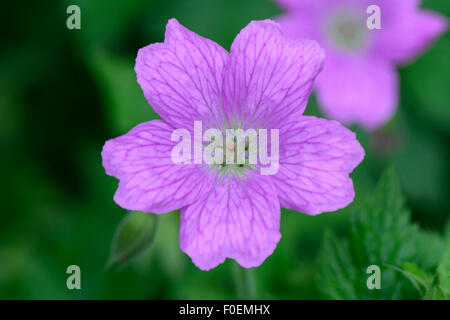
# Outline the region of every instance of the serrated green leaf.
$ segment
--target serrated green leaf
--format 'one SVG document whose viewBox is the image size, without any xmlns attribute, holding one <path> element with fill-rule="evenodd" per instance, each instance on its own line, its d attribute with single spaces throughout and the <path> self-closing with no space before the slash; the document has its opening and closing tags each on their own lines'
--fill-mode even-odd
<svg viewBox="0 0 450 320">
<path fill-rule="evenodd" d="M 358 295 L 354 286 L 357 277 L 357 273 L 353 259 L 350 254 L 349 248 L 349 244 L 342 240 L 337 239 L 335 235 L 330 232 L 326 232 L 324 236 L 323 245 L 319 258 L 319 263 L 321 268 L 318 280 L 318 286 L 325 296 L 331 299 L 357 299 Z"/>
<path fill-rule="evenodd" d="M 415 263 L 406 262 L 400 264 L 400 267 L 390 265 L 386 265 L 388 266 L 404 275 L 413 285 L 422 297 L 426 292 L 432 291 L 433 281 L 433 276 L 429 274 L 425 271 L 418 267 Z"/>
<path fill-rule="evenodd" d="M 156 233 L 158 217 L 154 214 L 138 212 L 129 212 L 123 217 L 116 230 L 112 241 L 108 266 L 118 263 L 124 265 L 130 262 L 137 257 L 148 248 L 153 242 Z"/>
<path fill-rule="evenodd" d="M 410 223 L 410 218 L 409 213 L 404 207 L 404 200 L 400 190 L 399 182 L 393 169 L 391 168 L 384 174 L 371 197 L 357 210 L 353 216 L 350 236 L 354 245 L 355 255 L 358 259 L 358 263 L 362 265 L 382 265 L 386 263 L 395 264 L 411 260 L 415 252 L 415 237 L 418 231 L 416 226 Z"/>
<path fill-rule="evenodd" d="M 321 270 L 319 282 L 320 288 L 327 298 L 340 299 L 386 299 L 419 298 L 424 296 L 428 291 L 431 296 L 437 296 L 439 291 L 433 288 L 433 277 L 422 268 L 435 267 L 442 254 L 443 248 L 443 242 L 441 237 L 435 233 L 419 230 L 418 226 L 410 222 L 410 212 L 405 208 L 399 182 L 394 170 L 391 168 L 385 172 L 372 195 L 357 208 L 351 220 L 351 228 L 346 238 L 340 240 L 328 235 L 324 240 L 319 261 Z M 381 290 L 369 290 L 366 285 L 367 277 L 366 270 L 369 265 L 386 266 L 394 266 L 381 271 Z M 413 289 L 408 279 L 412 279 L 411 283 L 416 286 L 420 294 Z"/>
</svg>

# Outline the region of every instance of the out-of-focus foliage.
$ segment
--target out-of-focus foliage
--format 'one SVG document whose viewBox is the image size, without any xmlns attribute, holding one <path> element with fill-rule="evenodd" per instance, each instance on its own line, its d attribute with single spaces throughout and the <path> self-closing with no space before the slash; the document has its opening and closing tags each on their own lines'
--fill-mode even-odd
<svg viewBox="0 0 450 320">
<path fill-rule="evenodd" d="M 433 48 L 425 53 L 421 63 L 414 63 L 404 69 L 404 85 L 408 91 L 410 98 L 416 101 L 410 105 L 415 108 L 415 112 L 424 117 L 427 121 L 431 121 L 444 130 L 450 131 L 450 90 L 447 89 L 450 82 L 450 74 L 448 71 L 448 61 L 445 57 L 450 57 L 450 33 L 446 32 L 435 44 Z M 430 1 L 424 1 L 426 8 L 438 11 L 444 14 L 448 17 L 450 14 L 450 5 L 444 1 Z M 433 68 L 437 65 L 443 68 Z M 433 92 L 432 96 L 426 92 Z M 429 70 L 435 70 L 430 73 Z"/>
<path fill-rule="evenodd" d="M 450 246 L 448 243 L 447 246 L 446 251 L 442 260 L 439 265 L 438 269 L 439 281 L 440 286 L 446 297 L 450 299 Z"/>
<path fill-rule="evenodd" d="M 266 19 L 282 12 L 270 0 L 74 0 L 28 2 L 25 10 L 21 2 L 4 1 L 0 4 L 1 28 L 4 32 L 0 46 L 0 160 L 2 219 L 0 225 L 0 298 L 57 299 L 93 299 L 114 298 L 137 299 L 191 299 L 238 298 L 233 262 L 229 261 L 209 272 L 200 271 L 178 247 L 179 212 L 160 215 L 153 243 L 122 268 L 106 268 L 114 235 L 126 211 L 112 202 L 118 180 L 106 175 L 102 166 L 100 152 L 105 141 L 128 131 L 135 125 L 158 117 L 146 101 L 136 81 L 134 65 L 138 49 L 151 43 L 163 41 L 165 24 L 173 17 L 198 34 L 212 39 L 228 49 L 237 33 L 251 20 Z M 450 108 L 448 60 L 450 47 L 448 32 L 421 57 L 400 69 L 400 104 L 395 118 L 383 128 L 371 134 L 352 126 L 366 152 L 366 158 L 352 175 L 356 191 L 355 202 L 343 210 L 313 217 L 283 209 L 281 220 L 282 237 L 274 253 L 254 272 L 254 283 L 258 298 L 303 299 L 349 297 L 423 298 L 409 278 L 395 268 L 404 269 L 406 262 L 433 278 L 428 297 L 439 295 L 438 284 L 448 298 L 450 289 L 449 264 L 450 223 L 444 232 L 450 209 L 450 125 Z M 369 291 L 365 286 L 367 265 L 378 263 L 383 271 L 382 290 Z M 66 7 L 75 3 L 81 7 L 81 30 L 66 29 Z M 67 265 L 79 265 L 82 272 L 82 290 L 67 290 Z M 424 0 L 424 6 L 450 16 L 450 7 L 447 0 Z M 399 182 L 385 178 L 374 194 L 374 186 L 386 168 L 393 164 L 398 172 Z M 312 95 L 305 113 L 322 116 Z M 405 206 L 398 191 L 398 183 L 404 192 Z"/>
<path fill-rule="evenodd" d="M 97 77 L 106 101 L 105 113 L 109 118 L 109 122 L 111 126 L 111 130 L 120 134 L 128 131 L 139 123 L 159 118 L 157 114 L 148 104 L 136 80 L 133 61 L 122 59 L 116 57 L 108 56 L 105 52 L 99 51 L 92 52 L 91 60 L 94 72 Z"/>
<path fill-rule="evenodd" d="M 418 266 L 425 267 L 436 271 L 437 266 L 442 269 L 440 263 L 448 244 L 444 238 L 432 232 L 420 230 L 418 226 L 410 221 L 410 213 L 405 207 L 398 180 L 392 168 L 384 174 L 372 195 L 365 200 L 355 212 L 351 220 L 349 231 L 345 239 L 341 240 L 332 235 L 328 235 L 325 239 L 320 258 L 321 271 L 319 279 L 319 286 L 327 297 L 334 299 L 386 299 L 417 298 L 402 278 L 402 274 L 407 276 L 419 290 L 420 285 L 425 291 L 418 290 L 417 294 L 424 296 L 426 291 L 429 296 L 442 293 L 439 287 L 434 288 L 434 278 Z M 382 268 L 381 277 L 381 289 L 369 289 L 366 284 L 367 274 L 367 266 L 376 265 Z M 395 271 L 401 271 L 401 275 Z"/>
<path fill-rule="evenodd" d="M 437 273 L 435 276 L 425 271 L 413 263 L 406 262 L 401 264 L 400 263 L 400 267 L 391 266 L 393 269 L 398 271 L 402 274 L 409 280 L 420 295 L 423 299 L 430 300 L 445 300 L 446 296 L 439 281 L 439 276 Z"/>
</svg>

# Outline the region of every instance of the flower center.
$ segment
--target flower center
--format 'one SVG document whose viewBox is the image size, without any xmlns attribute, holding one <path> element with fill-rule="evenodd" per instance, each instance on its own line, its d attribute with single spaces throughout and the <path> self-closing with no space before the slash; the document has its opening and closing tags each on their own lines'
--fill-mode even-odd
<svg viewBox="0 0 450 320">
<path fill-rule="evenodd" d="M 255 159 L 257 156 L 257 137 L 250 137 L 246 136 L 244 137 L 234 137 L 229 141 L 223 140 L 225 141 L 210 144 L 206 146 L 207 152 L 212 158 L 217 157 L 211 167 L 220 169 L 220 174 L 231 173 L 238 175 L 242 174 L 247 169 L 255 169 L 254 163 L 251 163 L 250 158 L 250 152 L 255 153 Z"/>
<path fill-rule="evenodd" d="M 350 52 L 361 51 L 367 45 L 368 34 L 364 15 L 356 13 L 351 10 L 340 8 L 342 9 L 337 10 L 328 17 L 325 27 L 328 40 L 337 48 L 343 51 Z"/>
</svg>

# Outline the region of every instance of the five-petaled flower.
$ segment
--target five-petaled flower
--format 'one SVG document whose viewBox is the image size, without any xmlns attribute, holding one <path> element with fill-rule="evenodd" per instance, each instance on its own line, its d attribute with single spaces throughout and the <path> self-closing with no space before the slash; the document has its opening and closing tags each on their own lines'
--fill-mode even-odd
<svg viewBox="0 0 450 320">
<path fill-rule="evenodd" d="M 326 52 L 327 60 L 323 71 L 317 79 L 316 84 L 319 104 L 326 115 L 343 123 L 357 123 L 369 130 L 374 130 L 388 121 L 394 113 L 398 102 L 398 81 L 395 65 L 404 64 L 419 54 L 440 34 L 446 29 L 447 19 L 430 11 L 419 10 L 420 0 L 274 0 L 288 10 L 278 20 L 287 36 L 296 39 L 308 38 L 318 41 Z M 380 11 L 381 29 L 368 30 L 367 20 L 371 18 L 367 13 L 369 6 L 377 5 Z"/>
<path fill-rule="evenodd" d="M 312 88 L 314 79 L 323 67 L 325 53 L 316 42 L 308 40 L 292 41 L 284 37 L 278 24 L 269 20 L 252 22 L 236 37 L 229 52 L 215 43 L 188 30 L 172 18 L 167 25 L 164 43 L 152 44 L 139 50 L 136 62 L 137 79 L 148 101 L 163 119 L 140 124 L 124 135 L 106 142 L 102 152 L 103 162 L 106 172 L 120 180 L 114 199 L 122 208 L 154 213 L 163 213 L 180 209 L 180 246 L 200 269 L 207 270 L 213 268 L 229 257 L 245 267 L 258 266 L 273 252 L 280 238 L 280 206 L 312 215 L 343 208 L 353 201 L 354 189 L 349 174 L 363 159 L 364 152 L 354 134 L 337 122 L 302 115 Z M 171 152 L 176 142 L 171 141 L 171 132 L 180 127 L 192 132 L 194 121 L 201 121 L 207 128 L 259 128 L 279 130 L 279 171 L 274 175 L 264 175 L 250 166 L 235 165 L 175 164 L 171 161 Z"/>
</svg>

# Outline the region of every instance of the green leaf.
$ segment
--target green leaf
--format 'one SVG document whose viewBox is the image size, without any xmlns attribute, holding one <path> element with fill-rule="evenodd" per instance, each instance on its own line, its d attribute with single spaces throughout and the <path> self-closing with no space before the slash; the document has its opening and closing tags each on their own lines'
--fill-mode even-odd
<svg viewBox="0 0 450 320">
<path fill-rule="evenodd" d="M 355 211 L 352 217 L 350 229 L 343 240 L 327 235 L 323 241 L 323 245 L 319 258 L 320 269 L 319 288 L 327 298 L 338 299 L 387 299 L 418 298 L 422 297 L 429 291 L 431 295 L 436 296 L 438 292 L 432 288 L 433 277 L 421 268 L 435 267 L 442 255 L 443 247 L 443 241 L 436 233 L 422 231 L 410 221 L 410 213 L 405 207 L 398 178 L 392 168 L 386 171 L 371 196 L 364 201 Z M 368 290 L 366 283 L 368 278 L 367 269 L 370 265 L 385 266 L 392 266 L 381 271 L 381 289 Z M 408 278 L 416 286 L 418 292 L 412 288 Z"/>
<path fill-rule="evenodd" d="M 442 260 L 439 265 L 438 269 L 439 281 L 440 287 L 442 288 L 443 292 L 447 297 L 448 298 L 450 298 L 450 242 L 449 244 L 448 242 L 446 251 Z"/>
<path fill-rule="evenodd" d="M 419 293 L 423 296 L 432 286 L 433 280 L 433 276 L 429 274 L 425 271 L 418 267 L 415 263 L 406 262 L 399 265 L 402 267 L 399 267 L 388 265 L 387 266 L 392 268 L 397 271 L 401 273 L 408 279 L 409 279 Z"/>
<path fill-rule="evenodd" d="M 416 264 L 407 262 L 400 265 L 400 267 L 392 266 L 388 266 L 400 272 L 411 281 L 412 284 L 423 297 L 423 299 L 434 300 L 441 300 L 450 297 L 450 245 L 447 245 L 447 249 L 437 269 L 436 275 L 432 275 L 419 267 Z"/>
<path fill-rule="evenodd" d="M 118 263 L 123 265 L 127 264 L 137 257 L 148 248 L 149 248 L 152 243 L 156 233 L 158 223 L 158 219 L 157 215 L 153 214 L 138 212 L 129 212 L 122 219 L 117 228 L 113 237 L 108 265 L 109 266 Z"/>
<path fill-rule="evenodd" d="M 438 265 L 443 257 L 446 249 L 446 242 L 444 238 L 438 233 L 424 230 L 420 230 L 416 236 L 415 255 L 414 261 L 420 262 L 420 265 L 425 268 L 431 269 L 435 269 Z"/>
<path fill-rule="evenodd" d="M 334 234 L 328 231 L 324 234 L 324 245 L 319 256 L 320 274 L 318 281 L 318 288 L 324 293 L 327 298 L 334 299 L 358 299 L 358 294 L 355 285 L 357 278 L 357 270 L 349 249 L 349 244 L 342 240 L 338 240 Z"/>
<path fill-rule="evenodd" d="M 101 50 L 95 50 L 92 55 L 92 67 L 103 90 L 106 110 L 111 129 L 118 134 L 121 134 L 128 131 L 138 124 L 147 121 L 154 119 L 159 119 L 158 115 L 151 107 L 146 100 L 142 91 L 137 82 L 134 67 L 134 58 L 121 58 L 110 55 Z"/>
<path fill-rule="evenodd" d="M 416 280 L 417 281 L 426 288 L 430 287 L 432 284 L 433 280 L 433 276 L 428 273 L 417 266 L 416 264 L 408 262 L 405 262 L 401 264 L 402 268 L 409 274 L 413 276 Z"/>
<path fill-rule="evenodd" d="M 373 264 L 382 265 L 386 263 L 397 264 L 404 261 L 410 261 L 415 253 L 415 238 L 418 232 L 418 227 L 410 223 L 410 215 L 404 206 L 404 200 L 402 196 L 398 179 L 392 167 L 383 176 L 375 189 L 373 194 L 361 207 L 353 216 L 350 237 L 354 246 L 355 254 L 358 259 L 358 263 L 362 265 L 371 265 Z"/>
</svg>

